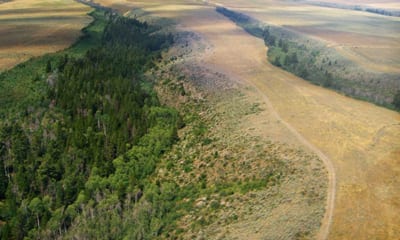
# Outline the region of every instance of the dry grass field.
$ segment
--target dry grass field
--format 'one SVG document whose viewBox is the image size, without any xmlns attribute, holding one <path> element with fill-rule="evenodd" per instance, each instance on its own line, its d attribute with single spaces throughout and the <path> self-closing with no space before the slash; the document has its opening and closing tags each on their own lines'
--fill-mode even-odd
<svg viewBox="0 0 400 240">
<path fill-rule="evenodd" d="M 251 117 L 240 126 L 256 135 L 296 145 L 301 145 L 321 158 L 330 172 L 330 184 L 328 198 L 330 194 L 336 196 L 334 204 L 328 203 L 328 216 L 324 219 L 319 238 L 324 239 L 329 228 L 329 239 L 400 239 L 400 211 L 399 199 L 400 169 L 400 115 L 395 112 L 343 96 L 332 91 L 315 86 L 266 62 L 265 49 L 262 41 L 251 36 L 225 18 L 217 14 L 212 6 L 204 6 L 201 1 L 106 1 L 96 1 L 102 3 L 112 2 L 116 5 L 125 4 L 124 12 L 133 7 L 141 7 L 148 13 L 155 16 L 173 18 L 178 22 L 180 29 L 195 32 L 201 36 L 208 50 L 196 56 L 198 63 L 227 76 L 230 81 L 237 83 L 249 99 L 259 102 L 266 111 L 265 120 Z M 393 52 L 398 52 L 399 26 L 398 19 L 358 12 L 350 12 L 334 9 L 323 9 L 312 6 L 287 5 L 272 1 L 226 1 L 221 2 L 227 5 L 274 24 L 288 26 L 294 28 L 323 29 L 327 31 L 340 31 L 350 36 L 346 43 L 331 39 L 334 35 L 327 35 L 325 40 L 335 46 L 340 46 L 347 49 L 368 47 L 369 54 L 391 54 L 389 50 L 381 51 L 384 47 L 391 48 Z M 242 239 L 245 224 L 240 228 L 231 227 L 228 239 Z M 368 37 L 366 31 L 373 38 L 388 42 L 377 47 L 372 45 L 372 40 L 364 45 L 358 44 L 364 37 Z M 248 228 L 251 232 L 251 224 L 263 224 L 267 227 L 275 218 L 268 218 L 255 222 L 248 222 Z M 267 231 L 262 233 L 255 229 L 253 233 L 245 232 L 256 239 L 269 236 Z M 384 65 L 388 63 L 382 55 L 378 63 Z M 333 210 L 333 219 L 329 222 L 329 210 Z M 395 70 L 399 63 L 395 61 L 390 71 Z M 394 55 L 387 59 L 399 60 Z M 339 14 L 340 20 L 335 20 Z M 332 163 L 334 172 L 330 169 Z M 314 33 L 314 37 L 321 37 Z M 383 46 L 387 43 L 392 45 Z M 370 25 L 368 29 L 366 23 Z"/>
<path fill-rule="evenodd" d="M 210 2 L 221 4 L 227 7 L 244 13 L 269 24 L 282 26 L 318 39 L 325 41 L 328 47 L 333 47 L 344 56 L 354 61 L 366 69 L 387 73 L 400 73 L 400 58 L 396 57 L 400 55 L 400 18 L 396 17 L 391 17 L 364 12 L 343 9 L 331 8 L 310 5 L 303 1 L 298 2 L 292 1 L 262 0 L 240 1 L 219 0 Z M 399 7 L 399 4 L 394 1 L 367 1 L 369 5 L 373 2 L 378 8 L 382 5 L 389 4 L 393 7 Z M 341 1 L 326 1 L 329 2 L 336 2 L 341 3 Z"/>
<path fill-rule="evenodd" d="M 387 9 L 400 10 L 400 4 L 398 1 L 392 0 L 355 0 L 351 1 L 343 0 L 320 0 L 317 2 L 328 3 L 334 3 L 346 5 L 350 5 L 354 6 L 355 5 L 371 7 L 376 8 Z M 305 2 L 309 2 L 311 3 L 316 1 L 309 0 L 305 0 Z"/>
<path fill-rule="evenodd" d="M 91 9 L 84 5 L 71 0 L 15 0 L 9 2 L 1 3 L 0 8 L 0 71 L 8 69 L 32 57 L 42 55 L 46 53 L 53 52 L 63 49 L 71 45 L 81 34 L 81 29 L 87 25 L 92 20 L 87 14 Z"/>
</svg>

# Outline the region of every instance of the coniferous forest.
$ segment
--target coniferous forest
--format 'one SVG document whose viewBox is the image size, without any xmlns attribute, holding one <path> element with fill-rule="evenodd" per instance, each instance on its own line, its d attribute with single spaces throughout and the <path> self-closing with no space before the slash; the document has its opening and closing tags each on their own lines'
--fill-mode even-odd
<svg viewBox="0 0 400 240">
<path fill-rule="evenodd" d="M 166 50 L 173 40 L 171 35 L 159 33 L 158 29 L 138 20 L 125 18 L 110 12 L 98 10 L 92 13 L 94 20 L 77 43 L 68 50 L 28 61 L 0 75 L 1 94 L 0 127 L 0 219 L 1 239 L 52 239 L 76 236 L 88 239 L 139 239 L 159 235 L 166 226 L 166 219 L 174 204 L 161 200 L 174 198 L 173 191 L 175 187 L 173 183 L 153 184 L 146 179 L 153 172 L 160 157 L 177 140 L 177 130 L 180 126 L 179 112 L 160 104 L 151 83 L 143 76 L 161 56 L 161 51 Z M 148 200 L 146 205 L 137 203 L 145 191 Z"/>
</svg>

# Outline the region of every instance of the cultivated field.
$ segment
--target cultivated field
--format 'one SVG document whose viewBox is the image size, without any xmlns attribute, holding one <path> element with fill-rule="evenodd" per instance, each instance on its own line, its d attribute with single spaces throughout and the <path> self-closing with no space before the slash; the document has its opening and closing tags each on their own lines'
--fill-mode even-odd
<svg viewBox="0 0 400 240">
<path fill-rule="evenodd" d="M 391 73 L 400 73 L 400 58 L 396 57 L 400 54 L 400 17 L 391 17 L 364 12 L 333 8 L 314 6 L 302 1 L 298 2 L 292 1 L 262 0 L 253 0 L 249 1 L 243 0 L 236 1 L 222 0 L 209 2 L 220 4 L 234 10 L 242 12 L 248 15 L 272 25 L 282 26 L 318 39 L 325 41 L 328 46 L 334 48 L 345 57 L 354 61 L 367 70 L 373 70 L 378 72 Z M 394 6 L 400 6 L 392 1 L 373 1 L 382 4 L 388 4 L 388 2 Z"/>
<path fill-rule="evenodd" d="M 2 3 L 0 7 L 0 71 L 8 69 L 32 57 L 42 55 L 46 53 L 53 52 L 63 49 L 71 45 L 81 34 L 81 29 L 92 21 L 90 17 L 86 15 L 91 9 L 84 5 L 71 0 L 14 0 L 14 1 Z"/>
<path fill-rule="evenodd" d="M 327 194 L 327 210 L 318 238 L 323 239 L 328 235 L 330 239 L 400 239 L 400 210 L 399 199 L 400 169 L 400 117 L 398 113 L 340 95 L 334 92 L 312 85 L 305 81 L 269 64 L 266 59 L 264 42 L 252 37 L 227 19 L 216 13 L 213 7 L 204 6 L 201 1 L 165 1 L 156 0 L 139 2 L 112 1 L 126 12 L 132 6 L 141 7 L 151 15 L 173 18 L 178 22 L 181 29 L 195 32 L 203 38 L 206 48 L 193 48 L 198 64 L 223 74 L 242 91 L 252 101 L 258 101 L 261 109 L 265 109 L 264 119 L 251 117 L 241 125 L 249 133 L 296 146 L 300 145 L 309 152 L 318 155 L 329 172 L 329 190 Z M 335 34 L 326 35 L 325 40 L 331 44 L 345 48 L 353 54 L 352 47 L 366 47 L 374 54 L 392 54 L 389 50 L 379 51 L 383 48 L 393 48 L 393 52 L 398 51 L 399 31 L 398 19 L 358 12 L 350 12 L 334 9 L 323 9 L 312 6 L 284 5 L 274 1 L 226 1 L 222 2 L 232 7 L 274 24 L 289 26 L 293 29 L 301 29 L 306 27 L 314 30 L 322 27 L 325 31 L 337 31 L 339 25 L 342 33 L 352 34 L 347 43 L 331 39 Z M 229 239 L 248 237 L 261 238 L 270 236 L 268 230 L 261 231 L 276 219 L 267 217 L 264 221 L 248 222 L 240 227 L 229 228 Z M 364 45 L 358 44 L 365 37 L 387 41 L 374 51 L 372 40 Z M 389 59 L 394 59 L 395 63 L 389 63 L 384 56 L 376 64 L 392 66 L 388 71 L 395 71 L 399 63 L 394 55 Z M 310 35 L 321 38 L 321 30 L 314 34 L 310 29 Z M 370 23 L 371 29 L 367 35 L 365 20 Z M 262 224 L 258 230 L 251 229 L 252 224 Z M 287 224 L 297 219 L 286 219 Z M 336 21 L 338 13 L 343 17 Z M 219 81 L 211 76 L 210 81 Z M 248 229 L 243 236 L 243 229 Z"/>
</svg>

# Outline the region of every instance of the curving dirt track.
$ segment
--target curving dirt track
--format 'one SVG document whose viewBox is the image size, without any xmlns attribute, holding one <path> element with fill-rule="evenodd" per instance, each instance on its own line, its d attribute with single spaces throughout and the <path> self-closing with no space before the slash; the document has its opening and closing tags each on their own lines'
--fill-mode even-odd
<svg viewBox="0 0 400 240">
<path fill-rule="evenodd" d="M 103 0 L 98 2 L 127 11 L 134 7 L 140 7 L 151 14 L 176 19 L 180 28 L 200 34 L 211 49 L 205 53 L 198 53 L 199 62 L 227 75 L 231 80 L 243 83 L 242 88 L 254 89 L 245 93 L 263 99 L 269 110 L 273 112 L 276 121 L 286 126 L 290 131 L 286 137 L 291 138 L 295 137 L 304 145 L 319 156 L 326 165 L 329 172 L 330 190 L 327 195 L 328 207 L 318 238 L 323 239 L 400 239 L 400 205 L 398 200 L 400 195 L 400 118 L 398 113 L 364 102 L 352 99 L 309 83 L 268 63 L 266 59 L 266 51 L 262 41 L 251 36 L 222 16 L 215 12 L 213 7 L 205 5 L 203 1 L 166 0 L 140 1 L 119 1 Z M 264 127 L 267 135 L 271 130 Z"/>
<path fill-rule="evenodd" d="M 333 216 L 333 212 L 335 205 L 336 183 L 336 175 L 335 170 L 331 161 L 328 156 L 323 153 L 323 152 L 310 142 L 300 133 L 288 122 L 283 119 L 274 107 L 266 93 L 262 91 L 262 86 L 258 86 L 258 82 L 251 78 L 243 77 L 241 81 L 255 88 L 257 93 L 260 95 L 268 108 L 268 110 L 273 116 L 277 120 L 286 127 L 289 131 L 299 142 L 305 146 L 320 158 L 323 162 L 328 172 L 328 183 L 326 211 L 323 219 L 321 225 L 320 230 L 317 234 L 316 239 L 327 239 L 329 234 L 330 227 L 332 223 Z M 223 67 L 217 70 L 219 70 L 230 76 L 231 80 L 237 78 L 240 74 L 236 75 L 229 69 Z M 212 65 L 217 66 L 226 61 L 220 59 L 212 61 Z M 239 56 L 237 56 L 240 62 L 244 60 Z M 221 56 L 227 57 L 229 54 L 221 54 Z M 247 62 L 251 63 L 251 59 L 247 59 L 246 63 Z M 231 66 L 241 66 L 237 63 Z M 268 68 L 276 68 L 271 65 L 269 65 Z M 262 56 L 259 60 L 262 64 Z M 246 66 L 250 68 L 248 70 L 252 69 L 251 66 Z M 277 71 L 282 71 L 279 69 L 274 69 Z M 253 51 L 244 51 L 250 53 Z M 256 63 L 253 67 L 257 67 Z M 216 5 L 213 2 L 212 5 Z M 237 44 L 231 44 L 234 46 Z M 266 66 L 260 66 L 263 68 Z M 212 55 L 216 54 L 214 52 Z M 215 50 L 216 52 L 219 50 Z"/>
<path fill-rule="evenodd" d="M 269 109 L 278 121 L 280 121 L 297 139 L 301 143 L 305 146 L 320 158 L 323 162 L 328 172 L 328 181 L 327 200 L 325 214 L 321 224 L 320 230 L 315 238 L 320 239 L 327 239 L 329 234 L 330 227 L 332 223 L 333 216 L 333 212 L 335 205 L 336 183 L 336 174 L 335 170 L 331 161 L 321 150 L 316 147 L 305 138 L 290 124 L 280 117 L 279 113 L 275 110 L 267 95 L 254 85 L 259 93 L 263 98 Z"/>
</svg>

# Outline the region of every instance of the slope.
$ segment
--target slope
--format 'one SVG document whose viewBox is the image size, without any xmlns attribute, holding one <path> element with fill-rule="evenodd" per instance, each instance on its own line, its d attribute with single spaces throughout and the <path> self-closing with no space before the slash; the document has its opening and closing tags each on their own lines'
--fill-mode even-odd
<svg viewBox="0 0 400 240">
<path fill-rule="evenodd" d="M 289 124 L 308 141 L 317 147 L 332 160 L 337 176 L 337 183 L 336 206 L 334 212 L 330 238 L 335 239 L 347 239 L 375 237 L 379 239 L 392 238 L 398 238 L 400 234 L 396 227 L 400 224 L 399 213 L 400 209 L 396 202 L 399 192 L 397 186 L 399 182 L 400 140 L 400 117 L 398 113 L 377 107 L 371 104 L 351 99 L 325 89 L 311 85 L 303 80 L 274 67 L 265 60 L 265 49 L 262 42 L 248 35 L 226 19 L 216 14 L 213 8 L 182 6 L 179 14 L 173 10 L 178 8 L 148 4 L 142 2 L 137 5 L 154 14 L 166 17 L 176 17 L 184 29 L 196 32 L 202 35 L 212 49 L 208 54 L 199 56 L 205 64 L 226 74 L 233 80 L 241 82 L 245 85 L 250 82 L 250 88 L 257 87 L 258 91 L 249 91 L 248 94 L 260 95 L 260 93 L 267 95 L 271 103 L 283 120 Z"/>
</svg>

